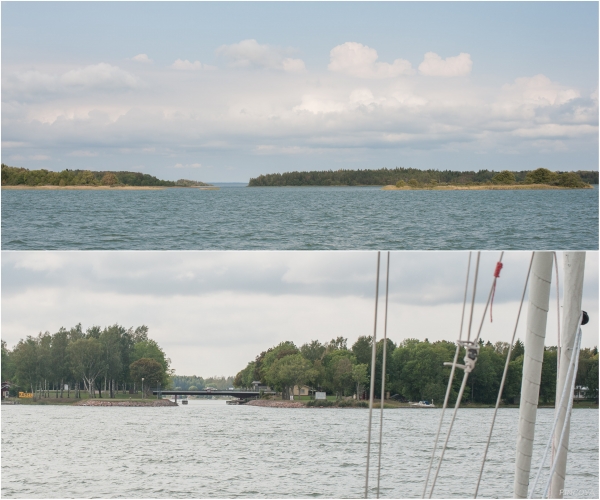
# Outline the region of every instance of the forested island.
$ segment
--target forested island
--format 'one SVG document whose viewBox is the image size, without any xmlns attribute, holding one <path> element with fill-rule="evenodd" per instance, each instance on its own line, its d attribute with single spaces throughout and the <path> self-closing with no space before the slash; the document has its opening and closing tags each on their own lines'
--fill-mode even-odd
<svg viewBox="0 0 600 500">
<path fill-rule="evenodd" d="M 282 398 L 287 399 L 293 387 L 305 385 L 332 395 L 336 395 L 338 400 L 356 395 L 367 397 L 371 368 L 372 344 L 371 337 L 361 336 L 350 348 L 347 344 L 347 339 L 339 337 L 323 344 L 316 340 L 298 347 L 292 342 L 286 341 L 261 353 L 235 376 L 234 383 L 236 387 L 250 388 L 255 380 L 282 393 Z M 443 400 L 450 371 L 443 363 L 452 361 L 456 347 L 455 342 L 407 339 L 397 344 L 388 338 L 386 352 L 387 391 L 399 401 Z M 509 343 L 499 342 L 494 344 L 480 340 L 480 350 L 476 366 L 471 374 L 464 395 L 463 403 L 480 404 L 495 404 L 509 347 Z M 519 404 L 524 354 L 524 344 L 518 339 L 512 349 L 508 374 L 503 393 L 504 404 Z M 598 349 L 581 349 L 576 385 L 588 388 L 587 398 L 598 401 Z M 540 392 L 540 401 L 544 404 L 554 403 L 556 388 L 557 347 L 546 347 L 544 354 Z M 381 374 L 383 355 L 383 339 L 377 342 L 375 396 L 381 394 Z M 455 377 L 450 399 L 452 403 L 456 400 L 462 377 Z M 464 350 L 458 358 L 464 357 Z"/>
<path fill-rule="evenodd" d="M 479 186 L 483 188 L 495 186 L 517 186 L 537 185 L 538 187 L 547 186 L 558 188 L 585 188 L 592 184 L 598 184 L 598 171 L 555 172 L 542 168 L 530 171 L 510 171 L 506 170 L 499 172 L 487 170 L 472 171 L 430 170 L 421 170 L 413 168 L 400 168 L 390 169 L 384 168 L 371 170 L 352 170 L 293 172 L 262 175 L 250 179 L 249 187 L 304 186 L 392 186 L 409 189 L 424 189 L 441 188 L 445 186 Z"/>
<path fill-rule="evenodd" d="M 179 187 L 212 187 L 211 185 L 198 181 L 183 179 L 172 181 L 161 180 L 151 175 L 137 172 L 117 171 L 64 170 L 60 172 L 49 171 L 44 169 L 36 170 L 10 166 L 1 164 L 1 183 L 2 187 L 20 186 L 25 187 L 41 187 L 45 186 L 60 187 L 118 188 L 123 187 L 150 188 Z"/>
</svg>

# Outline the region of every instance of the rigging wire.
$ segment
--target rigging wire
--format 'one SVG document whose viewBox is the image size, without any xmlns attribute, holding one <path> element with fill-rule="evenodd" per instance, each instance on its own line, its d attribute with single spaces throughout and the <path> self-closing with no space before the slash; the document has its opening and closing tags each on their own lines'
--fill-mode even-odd
<svg viewBox="0 0 600 500">
<path fill-rule="evenodd" d="M 378 251 L 377 256 L 377 270 L 376 279 L 375 302 L 374 327 L 372 342 L 372 356 L 369 404 L 368 434 L 367 441 L 366 471 L 365 482 L 365 498 L 368 498 L 369 466 L 370 462 L 371 434 L 372 422 L 372 415 L 374 396 L 375 370 L 376 354 L 376 343 L 377 321 L 377 311 L 379 287 L 380 263 L 380 256 L 381 252 Z"/>
<path fill-rule="evenodd" d="M 509 345 L 504 370 L 499 389 L 495 408 L 487 441 L 483 456 L 476 487 L 474 495 L 474 498 L 477 498 L 479 488 L 491 439 L 499 406 L 501 399 L 510 361 L 512 351 L 518 326 L 530 275 L 535 252 L 533 252 L 531 258 L 520 303 L 511 341 Z"/>
<path fill-rule="evenodd" d="M 528 498 L 533 498 L 534 493 L 541 475 L 542 470 L 550 447 L 554 440 L 554 435 L 561 411 L 563 407 L 567 393 L 567 390 L 571 385 L 570 398 L 566 414 L 565 416 L 569 415 L 572 407 L 574 386 L 577 372 L 573 373 L 578 362 L 582 332 L 581 325 L 583 318 L 582 313 L 579 320 L 577 336 L 575 340 L 574 351 L 570 361 L 557 412 L 555 412 L 555 416 L 549 439 L 547 444 L 534 482 Z M 565 430 L 569 419 L 565 418 L 559 444 L 559 450 L 562 445 Z M 553 458 L 552 462 L 553 464 L 549 478 L 549 484 L 553 476 L 556 463 Z M 547 488 L 542 497 L 543 498 L 547 493 Z M 571 383 L 571 376 L 573 378 Z"/>
<path fill-rule="evenodd" d="M 576 351 L 574 354 L 576 359 L 573 365 L 574 369 L 574 373 L 572 374 L 572 378 L 570 394 L 568 405 L 565 414 L 565 418 L 559 442 L 557 449 L 560 450 L 562 447 L 566 432 L 570 424 L 570 416 L 572 412 L 576 379 L 577 374 L 576 369 L 579 360 L 581 341 L 582 334 L 581 327 L 581 320 L 578 332 L 578 338 L 575 347 Z M 558 462 L 558 460 L 554 460 L 549 475 L 544 492 L 541 498 L 543 499 L 547 497 Z M 554 420 L 558 420 L 557 416 Z"/>
<path fill-rule="evenodd" d="M 432 466 L 436 451 L 445 411 L 447 407 L 448 402 L 455 371 L 457 361 L 460 349 L 460 344 L 457 343 L 456 349 L 449 378 L 444 401 L 442 409 L 434 442 L 434 445 L 430 460 L 423 491 L 421 498 L 425 498 Z M 459 342 L 462 338 L 462 336 L 468 289 L 469 277 L 471 265 L 472 252 L 469 252 L 465 286 L 461 319 L 459 334 Z"/>
<path fill-rule="evenodd" d="M 382 445 L 383 414 L 384 408 L 385 391 L 386 371 L 386 358 L 387 336 L 387 318 L 388 306 L 389 284 L 390 251 L 388 251 L 387 259 L 386 278 L 385 312 L 384 317 L 384 326 L 383 349 L 382 372 L 381 395 L 380 421 L 379 428 L 379 452 L 378 463 L 377 486 L 377 499 L 380 495 L 380 479 L 381 467 Z"/>
<path fill-rule="evenodd" d="M 490 302 L 499 275 L 495 272 L 494 278 L 483 313 L 479 329 L 476 337 L 472 343 L 470 340 L 470 330 L 469 333 L 469 340 L 462 343 L 466 347 L 467 353 L 465 357 L 465 363 L 462 367 L 464 370 L 464 375 L 451 419 L 449 425 L 445 441 L 442 449 L 441 454 L 432 483 L 429 498 L 432 497 L 435 486 L 443 460 L 452 429 L 460 404 L 468 378 L 469 373 L 474 367 L 476 360 L 479 346 L 477 346 Z M 475 350 L 474 358 L 469 355 L 469 350 Z M 501 252 L 498 262 L 501 264 L 504 252 Z M 477 278 L 478 270 L 477 266 L 475 278 Z M 471 310 L 471 321 L 473 314 L 473 310 Z M 472 307 L 474 304 L 474 296 L 472 302 Z M 479 252 L 477 262 L 479 263 Z M 476 281 L 473 288 L 475 290 Z"/>
</svg>

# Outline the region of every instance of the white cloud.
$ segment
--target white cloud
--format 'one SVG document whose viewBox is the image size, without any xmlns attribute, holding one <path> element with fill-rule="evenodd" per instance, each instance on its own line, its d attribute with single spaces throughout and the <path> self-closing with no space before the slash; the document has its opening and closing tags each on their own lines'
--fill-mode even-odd
<svg viewBox="0 0 600 500">
<path fill-rule="evenodd" d="M 100 64 L 86 66 L 86 67 L 69 71 L 60 77 L 61 83 L 70 86 L 103 87 L 126 87 L 135 88 L 138 84 L 137 79 L 129 73 L 115 66 L 105 63 L 98 63 Z"/>
<path fill-rule="evenodd" d="M 420 74 L 428 76 L 434 76 L 451 77 L 469 75 L 472 69 L 472 62 L 470 54 L 465 53 L 461 53 L 457 56 L 442 59 L 439 55 L 433 52 L 429 52 L 425 54 L 423 62 L 418 67 Z"/>
<path fill-rule="evenodd" d="M 330 61 L 328 68 L 330 71 L 339 72 L 362 78 L 390 78 L 402 75 L 413 75 L 415 72 L 410 62 L 403 59 L 396 59 L 392 64 L 383 62 L 377 62 L 378 55 L 376 50 L 355 42 L 347 42 L 333 48 L 330 52 Z"/>
<path fill-rule="evenodd" d="M 12 87 L 3 85 L 9 76 L 24 72 L 3 66 L 2 112 L 4 139 L 14 146 L 4 151 L 25 160 L 34 151 L 54 158 L 47 166 L 55 170 L 80 167 L 72 151 L 102 152 L 123 159 L 120 168 L 129 168 L 133 164 L 143 164 L 160 176 L 177 162 L 185 169 L 203 157 L 203 169 L 214 164 L 217 179 L 243 180 L 264 170 L 256 158 L 285 154 L 299 159 L 291 168 L 301 170 L 300 157 L 312 155 L 316 168 L 329 168 L 325 159 L 339 153 L 360 168 L 368 168 L 368 159 L 384 154 L 391 158 L 393 149 L 402 155 L 427 154 L 452 150 L 461 154 L 518 152 L 530 154 L 560 148 L 566 153 L 592 147 L 597 130 L 598 103 L 589 97 L 591 92 L 559 84 L 542 75 L 520 78 L 503 86 L 482 85 L 475 79 L 430 78 L 426 77 L 358 80 L 336 71 L 310 72 L 300 77 L 282 70 L 284 58 L 280 53 L 281 69 L 273 71 L 247 71 L 241 79 L 238 71 L 225 68 L 205 78 L 189 78 L 170 68 L 153 66 L 143 70 L 148 83 L 131 90 L 106 92 L 112 87 L 73 87 L 54 82 L 63 91 L 52 93 L 12 82 Z M 36 75 L 64 74 L 68 69 L 44 69 Z M 225 165 L 236 165 L 235 178 L 225 170 Z M 248 162 L 239 161 L 240 156 L 251 154 Z M 131 158 L 125 160 L 120 152 L 126 149 Z M 415 165 L 409 158 L 404 165 Z M 553 145 L 546 141 L 562 141 Z"/>
<path fill-rule="evenodd" d="M 186 164 L 178 163 L 174 165 L 173 164 L 173 168 L 202 168 L 202 164 L 200 163 L 196 163 Z"/>
<path fill-rule="evenodd" d="M 124 89 L 130 89 L 139 87 L 140 83 L 136 77 L 118 67 L 105 63 L 99 63 L 69 70 L 62 74 L 50 74 L 35 70 L 8 72 L 3 79 L 2 89 L 10 94 L 14 92 L 21 93 L 34 93 L 47 92 L 52 93 L 71 92 L 74 88 L 107 90 Z"/>
<path fill-rule="evenodd" d="M 305 63 L 300 59 L 285 57 L 284 51 L 266 44 L 262 45 L 258 43 L 255 39 L 248 39 L 234 44 L 221 46 L 216 50 L 216 54 L 229 60 L 232 67 L 240 68 L 261 67 L 271 69 L 278 69 L 288 72 L 297 73 L 305 71 Z"/>
<path fill-rule="evenodd" d="M 203 69 L 203 65 L 200 61 L 190 62 L 189 60 L 185 60 L 177 59 L 170 67 L 177 70 L 199 70 Z"/>
<path fill-rule="evenodd" d="M 282 66 L 284 71 L 288 72 L 297 73 L 301 73 L 306 70 L 305 63 L 300 59 L 286 58 L 282 60 Z"/>
<path fill-rule="evenodd" d="M 27 143 L 23 142 L 15 141 L 2 141 L 1 145 L 2 149 L 6 149 L 23 147 L 27 146 Z"/>
<path fill-rule="evenodd" d="M 575 89 L 564 87 L 552 81 L 542 73 L 531 77 L 516 78 L 513 84 L 507 84 L 502 87 L 502 91 L 507 98 L 513 102 L 521 104 L 530 104 L 542 106 L 562 105 L 576 98 L 580 97 L 580 93 Z"/>
<path fill-rule="evenodd" d="M 68 154 L 68 156 L 79 157 L 94 157 L 98 156 L 98 152 L 96 152 L 85 150 L 76 150 Z"/>
<path fill-rule="evenodd" d="M 148 57 L 147 54 L 139 54 L 135 56 L 131 59 L 134 61 L 142 63 L 153 63 L 153 60 Z"/>
</svg>

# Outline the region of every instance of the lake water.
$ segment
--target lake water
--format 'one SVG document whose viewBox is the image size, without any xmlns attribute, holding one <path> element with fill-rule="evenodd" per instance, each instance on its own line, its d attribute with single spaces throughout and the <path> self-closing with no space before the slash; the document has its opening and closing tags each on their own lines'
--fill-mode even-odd
<svg viewBox="0 0 600 500">
<path fill-rule="evenodd" d="M 281 409 L 226 405 L 224 401 L 191 401 L 188 406 L 156 408 L 119 408 L 41 406 L 2 406 L 2 496 L 27 498 L 86 497 L 174 498 L 237 497 L 297 498 L 314 497 L 357 498 L 364 496 L 365 461 L 368 411 L 363 409 Z M 420 497 L 440 409 L 385 410 L 381 481 L 381 496 L 387 498 Z M 434 496 L 439 497 L 472 497 L 493 409 L 467 409 L 459 413 Z M 598 410 L 577 409 L 573 411 L 570 448 L 565 488 L 578 491 L 565 497 L 598 498 Z M 512 497 L 518 409 L 500 409 L 479 497 Z M 533 465 L 539 462 L 551 425 L 553 409 L 539 409 Z M 376 485 L 376 444 L 372 464 L 373 475 L 370 484 Z"/>
<path fill-rule="evenodd" d="M 189 250 L 223 249 L 238 250 L 268 249 L 297 250 L 389 249 L 396 250 L 516 249 L 598 250 L 598 186 L 588 190 L 532 191 L 385 191 L 375 187 L 321 188 L 253 188 L 223 185 L 219 191 L 204 191 L 192 189 L 173 189 L 154 191 L 72 191 L 2 190 L 2 250 L 68 249 Z"/>
</svg>

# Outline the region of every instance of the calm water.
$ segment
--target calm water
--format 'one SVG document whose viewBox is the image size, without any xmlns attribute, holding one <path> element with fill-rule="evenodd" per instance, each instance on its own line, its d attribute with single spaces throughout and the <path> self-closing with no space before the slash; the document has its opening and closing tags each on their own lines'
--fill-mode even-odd
<svg viewBox="0 0 600 500">
<path fill-rule="evenodd" d="M 491 249 L 598 249 L 598 189 L 554 191 L 382 191 L 377 187 L 332 188 L 251 188 L 226 186 L 217 191 L 203 191 L 191 189 L 173 189 L 157 191 L 2 191 L 2 249 L 172 249 L 176 250 L 229 249 L 234 250 L 257 249 L 394 249 L 398 250 Z"/>
<path fill-rule="evenodd" d="M 362 409 L 277 409 L 225 405 L 223 401 L 191 401 L 188 406 L 157 408 L 120 408 L 3 406 L 2 411 L 2 497 L 146 497 L 150 498 L 247 497 L 315 497 L 358 498 L 364 494 L 367 411 Z M 385 411 L 381 487 L 381 497 L 420 497 L 439 411 L 430 409 L 405 409 Z M 472 497 L 488 425 L 493 409 L 460 411 L 434 497 Z M 578 489 L 580 498 L 598 498 L 598 410 L 579 409 L 573 412 L 572 428 L 566 487 Z M 480 493 L 481 497 L 511 497 L 512 491 L 518 410 L 502 409 L 499 414 Z M 540 409 L 533 462 L 538 464 L 551 424 L 553 410 Z M 370 484 L 377 483 L 375 473 Z"/>
</svg>

